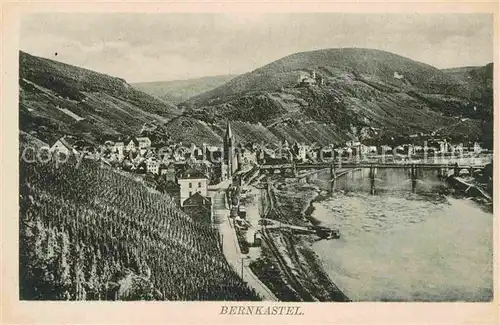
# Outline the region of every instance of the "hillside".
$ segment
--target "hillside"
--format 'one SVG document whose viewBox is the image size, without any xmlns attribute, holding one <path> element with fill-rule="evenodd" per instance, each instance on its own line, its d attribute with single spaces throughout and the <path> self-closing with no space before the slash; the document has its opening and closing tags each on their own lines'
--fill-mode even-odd
<svg viewBox="0 0 500 325">
<path fill-rule="evenodd" d="M 492 112 L 492 105 L 487 96 L 478 96 L 471 94 L 471 84 L 430 66 L 385 51 L 349 48 L 322 50 L 294 54 L 278 60 L 256 70 L 236 77 L 224 85 L 194 97 L 181 104 L 187 114 L 206 121 L 237 120 L 255 125 L 261 124 L 278 139 L 286 138 L 290 141 L 301 141 L 325 143 L 340 142 L 356 135 L 372 138 L 384 135 L 395 135 L 432 132 L 439 129 L 443 135 L 462 140 L 477 138 Z M 314 71 L 319 81 L 313 85 L 297 85 L 300 76 L 312 76 Z M 480 85 L 484 88 L 491 87 L 491 82 L 486 79 Z M 467 126 L 462 127 L 460 117 L 468 117 Z"/>
<path fill-rule="evenodd" d="M 446 69 L 442 71 L 451 76 L 463 85 L 467 90 L 466 95 L 477 103 L 481 103 L 483 107 L 488 107 L 484 112 L 481 106 L 479 106 L 480 119 L 484 121 L 481 126 L 481 137 L 483 144 L 488 148 L 492 148 L 494 137 L 493 131 L 494 127 L 493 122 L 493 63 L 491 63 L 481 67 L 472 67 L 453 69 Z"/>
<path fill-rule="evenodd" d="M 488 102 L 488 104 L 492 105 L 493 95 L 493 63 L 491 63 L 481 67 L 469 67 L 446 69 L 442 70 L 444 73 L 452 77 L 464 86 L 467 90 L 467 96 L 476 100 Z"/>
<path fill-rule="evenodd" d="M 200 78 L 181 80 L 137 83 L 130 84 L 137 89 L 153 96 L 163 99 L 171 100 L 173 103 L 178 104 L 187 100 L 192 97 L 208 91 L 218 87 L 233 79 L 236 75 L 220 75 L 218 76 L 209 76 Z"/>
<path fill-rule="evenodd" d="M 487 147 L 492 145 L 493 133 L 492 120 L 493 106 L 492 65 L 441 70 L 388 52 L 363 49 L 332 49 L 293 54 L 253 71 L 233 78 L 225 84 L 190 98 L 177 107 L 170 101 L 160 99 L 137 90 L 121 79 L 20 52 L 20 129 L 50 144 L 63 134 L 76 135 L 90 141 L 107 134 L 137 134 L 152 125 L 156 129 L 146 134 L 162 142 L 164 138 L 184 142 L 220 144 L 227 119 L 231 120 L 236 138 L 243 142 L 259 142 L 276 143 L 284 139 L 293 142 L 341 143 L 354 137 L 374 140 L 393 136 L 439 131 L 440 135 L 463 141 L 480 139 Z M 174 82 L 169 86 L 179 97 L 232 76 L 222 76 Z M 299 77 L 310 76 L 315 72 L 317 84 L 308 85 L 298 84 Z M 154 91 L 163 91 L 161 84 Z"/>
<path fill-rule="evenodd" d="M 206 93 L 194 97 L 190 102 L 197 102 L 209 99 L 222 98 L 241 93 L 245 93 L 249 91 L 268 90 L 278 90 L 282 87 L 293 87 L 301 73 L 308 73 L 314 69 L 326 78 L 348 77 L 355 79 L 368 80 L 387 84 L 398 88 L 409 84 L 415 88 L 424 89 L 429 93 L 441 93 L 443 89 L 458 95 L 462 89 L 450 78 L 438 69 L 425 64 L 408 59 L 398 55 L 383 51 L 367 49 L 349 48 L 340 48 L 298 53 L 285 57 L 253 71 L 237 77 L 224 85 Z M 394 72 L 404 75 L 404 79 L 394 78 Z"/>
<path fill-rule="evenodd" d="M 83 135 L 90 141 L 101 135 L 122 133 L 126 134 L 139 132 L 144 124 L 150 122 L 163 123 L 180 114 L 180 110 L 172 103 L 166 99 L 161 100 L 137 90 L 128 84 L 125 80 L 55 61 L 34 56 L 20 51 L 19 56 L 19 79 L 20 91 L 19 105 L 20 127 L 22 131 L 33 133 L 37 138 L 51 144 L 63 134 Z"/>
<path fill-rule="evenodd" d="M 442 69 L 440 70 L 449 75 L 455 75 L 459 77 L 472 71 L 483 68 L 479 66 L 465 66 L 467 67 L 462 67 L 448 68 Z"/>
<path fill-rule="evenodd" d="M 85 161 L 76 169 L 74 162 L 68 162 L 56 169 L 52 164 L 28 163 L 20 161 L 20 299 L 25 300 L 258 300 L 256 294 L 247 287 L 224 258 L 217 234 L 214 230 L 198 223 L 176 208 L 167 195 L 151 190 L 141 183 L 91 161 Z M 28 144 L 22 141 L 21 146 Z"/>
</svg>

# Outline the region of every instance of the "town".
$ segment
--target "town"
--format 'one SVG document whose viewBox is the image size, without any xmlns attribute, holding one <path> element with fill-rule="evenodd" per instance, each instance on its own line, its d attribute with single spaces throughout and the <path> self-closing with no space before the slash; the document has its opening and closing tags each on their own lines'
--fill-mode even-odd
<svg viewBox="0 0 500 325">
<path fill-rule="evenodd" d="M 285 140 L 277 146 L 266 147 L 257 143 L 237 143 L 229 122 L 226 127 L 222 146 L 212 146 L 204 144 L 200 146 L 174 143 L 161 147 L 146 136 L 105 138 L 99 148 L 87 146 L 85 142 L 72 136 L 65 136 L 57 140 L 48 150 L 52 155 L 56 154 L 68 156 L 80 153 L 84 158 L 97 160 L 119 170 L 143 176 L 145 181 L 161 192 L 168 194 L 179 207 L 194 218 L 208 224 L 212 222 L 212 203 L 208 193 L 208 187 L 233 179 L 237 183 L 236 174 L 249 171 L 263 164 L 300 163 L 310 163 L 333 160 L 335 156 L 350 162 L 354 159 L 375 158 L 382 156 L 386 159 L 394 161 L 397 157 L 401 163 L 412 157 L 421 157 L 425 149 L 426 154 L 443 157 L 453 155 L 478 154 L 485 150 L 476 142 L 453 144 L 449 139 L 421 134 L 393 139 L 392 146 L 385 144 L 378 146 L 364 144 L 358 139 L 347 141 L 340 147 L 333 144 L 321 147 L 314 144 L 295 143 L 291 144 Z M 240 217 L 245 215 L 243 207 L 236 207 L 238 211 L 231 214 L 237 221 L 241 221 Z M 400 145 L 394 145 L 398 140 Z M 314 76 L 314 81 L 319 77 Z"/>
</svg>

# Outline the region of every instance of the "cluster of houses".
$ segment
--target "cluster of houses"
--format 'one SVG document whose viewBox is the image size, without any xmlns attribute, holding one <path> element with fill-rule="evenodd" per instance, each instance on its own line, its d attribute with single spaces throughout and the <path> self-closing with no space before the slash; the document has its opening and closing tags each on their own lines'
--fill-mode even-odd
<svg viewBox="0 0 500 325">
<path fill-rule="evenodd" d="M 422 154 L 426 149 L 428 154 L 442 154 L 444 155 L 453 153 L 455 154 L 472 153 L 481 153 L 484 149 L 476 142 L 472 142 L 465 145 L 462 143 L 454 144 L 445 139 L 440 140 L 429 140 L 427 143 L 415 144 L 420 142 L 405 143 L 391 146 L 386 144 L 378 146 L 371 146 L 362 144 L 360 141 L 352 140 L 346 142 L 344 147 L 332 149 L 338 155 L 348 157 L 354 156 L 358 154 L 364 155 L 375 154 L 387 154 L 389 155 L 395 152 L 399 154 L 412 155 Z M 321 149 L 326 153 L 329 147 Z"/>
<path fill-rule="evenodd" d="M 236 144 L 230 125 L 228 123 L 222 147 L 204 145 L 200 147 L 195 145 L 185 146 L 180 143 L 156 148 L 148 137 L 132 137 L 122 140 L 105 140 L 98 151 L 90 147 L 85 147 L 72 137 L 63 137 L 59 139 L 50 147 L 49 151 L 69 155 L 81 153 L 86 158 L 97 159 L 111 166 L 137 173 L 148 174 L 154 176 L 158 185 L 158 189 L 170 195 L 179 206 L 194 218 L 210 223 L 212 204 L 208 192 L 208 184 L 216 184 L 230 178 L 243 166 L 256 164 L 256 153 L 250 146 L 246 147 Z"/>
<path fill-rule="evenodd" d="M 58 152 L 68 155 L 81 153 L 87 158 L 98 159 L 107 164 L 127 171 L 152 175 L 157 180 L 159 189 L 168 194 L 188 213 L 204 222 L 210 222 L 212 203 L 207 193 L 208 185 L 216 184 L 228 179 L 232 179 L 234 174 L 243 167 L 284 162 L 312 162 L 335 157 L 339 155 L 349 157 L 359 153 L 364 154 L 389 152 L 393 149 L 389 146 L 376 147 L 364 145 L 358 140 L 347 141 L 343 147 L 331 145 L 320 147 L 302 143 L 295 143 L 291 144 L 285 140 L 273 148 L 266 148 L 253 143 L 246 144 L 236 143 L 229 122 L 224 137 L 222 147 L 206 145 L 198 146 L 194 145 L 186 146 L 181 143 L 173 144 L 159 148 L 155 146 L 149 137 L 130 137 L 125 139 L 105 140 L 99 150 L 86 147 L 76 139 L 71 137 L 63 137 L 58 140 L 49 148 L 50 152 Z M 435 151 L 446 153 L 455 150 L 481 152 L 481 147 L 476 143 L 466 146 L 460 144 L 452 146 L 448 141 L 442 140 L 434 143 Z M 411 144 L 405 144 L 399 147 L 406 153 L 417 154 L 423 150 L 423 146 Z M 317 77 L 313 74 L 313 79 Z"/>
<path fill-rule="evenodd" d="M 352 140 L 348 141 L 342 146 L 331 144 L 325 146 L 319 147 L 301 143 L 295 143 L 291 145 L 285 140 L 276 149 L 261 149 L 257 150 L 257 164 L 269 164 L 287 162 L 298 162 L 296 163 L 325 161 L 339 157 L 344 158 L 358 158 L 381 155 L 391 156 L 395 153 L 406 156 L 415 155 L 419 155 L 426 151 L 430 155 L 436 154 L 441 155 L 446 155 L 453 154 L 458 155 L 470 153 L 478 154 L 485 150 L 476 142 L 452 144 L 445 139 L 441 140 L 433 140 L 426 144 L 405 143 L 400 145 L 389 145 L 385 144 L 380 146 L 366 145 L 357 140 Z"/>
<path fill-rule="evenodd" d="M 159 148 L 152 145 L 152 141 L 147 137 L 131 137 L 122 141 L 105 140 L 99 152 L 85 152 L 90 157 L 97 155 L 106 163 L 129 171 L 160 176 L 175 174 L 178 178 L 185 171 L 190 168 L 198 170 L 207 176 L 208 184 L 216 184 L 232 177 L 241 167 L 286 162 L 312 162 L 326 160 L 336 157 L 352 158 L 359 155 L 382 154 L 391 154 L 397 147 L 397 154 L 417 155 L 427 149 L 424 145 L 409 143 L 393 146 L 386 145 L 376 146 L 365 145 L 358 140 L 347 141 L 344 146 L 340 147 L 332 144 L 320 147 L 302 143 L 296 143 L 290 144 L 286 139 L 274 147 L 265 147 L 252 143 L 244 145 L 236 143 L 229 123 L 224 138 L 222 147 L 206 145 L 198 146 L 193 144 L 186 146 L 181 143 L 173 144 Z M 430 141 L 426 144 L 428 153 L 436 153 L 445 154 L 453 152 L 457 154 L 469 152 L 479 153 L 483 150 L 477 142 L 464 144 L 452 144 L 444 139 Z M 62 137 L 49 150 L 70 154 L 82 149 L 70 138 Z"/>
</svg>

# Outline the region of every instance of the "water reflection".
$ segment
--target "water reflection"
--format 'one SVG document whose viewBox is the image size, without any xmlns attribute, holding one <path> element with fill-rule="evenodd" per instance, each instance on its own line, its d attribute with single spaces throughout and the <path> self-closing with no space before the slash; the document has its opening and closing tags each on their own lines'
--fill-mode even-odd
<svg viewBox="0 0 500 325">
<path fill-rule="evenodd" d="M 320 241 L 312 246 L 324 262 L 326 270 L 332 279 L 352 300 L 371 301 L 387 300 L 398 301 L 480 301 L 491 300 L 492 293 L 492 215 L 483 211 L 473 202 L 446 196 L 451 189 L 431 171 L 423 171 L 419 176 L 416 193 L 412 193 L 410 177 L 405 170 L 380 169 L 376 178 L 376 195 L 370 195 L 370 183 L 367 170 L 361 170 L 340 178 L 336 185 L 337 191 L 328 199 L 315 205 L 314 216 L 326 225 L 339 228 L 342 236 L 340 240 Z M 326 191 L 329 186 L 327 173 L 315 182 Z"/>
<path fill-rule="evenodd" d="M 382 195 L 406 196 L 412 194 L 412 185 L 410 168 L 406 169 L 377 169 L 375 177 L 375 194 Z M 451 190 L 448 186 L 445 181 L 439 178 L 436 171 L 430 170 L 418 170 L 418 177 L 416 183 L 415 193 L 418 194 L 415 198 L 419 195 L 425 196 L 438 196 L 448 194 Z M 335 183 L 335 189 L 344 192 L 363 192 L 370 193 L 371 185 L 368 168 L 356 170 L 338 178 Z M 322 190 L 331 190 L 331 185 L 329 175 L 326 171 L 321 173 L 316 183 Z"/>
</svg>

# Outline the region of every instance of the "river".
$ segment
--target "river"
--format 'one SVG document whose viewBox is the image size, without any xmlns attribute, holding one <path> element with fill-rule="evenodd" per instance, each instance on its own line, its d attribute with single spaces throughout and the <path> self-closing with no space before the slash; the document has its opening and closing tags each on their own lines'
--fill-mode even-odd
<svg viewBox="0 0 500 325">
<path fill-rule="evenodd" d="M 447 184 L 443 183 L 430 171 L 420 175 L 415 194 L 411 192 L 411 183 L 405 170 L 378 170 L 375 195 L 369 195 L 370 185 L 366 169 L 342 177 L 337 182 L 335 194 L 322 201 L 314 203 L 313 216 L 327 226 L 340 228 L 341 238 L 336 240 L 322 240 L 313 244 L 313 249 L 320 257 L 329 276 L 352 301 L 488 301 L 492 299 L 493 285 L 493 215 L 472 201 L 451 196 Z M 321 187 L 327 189 L 326 174 L 315 182 Z"/>
</svg>

